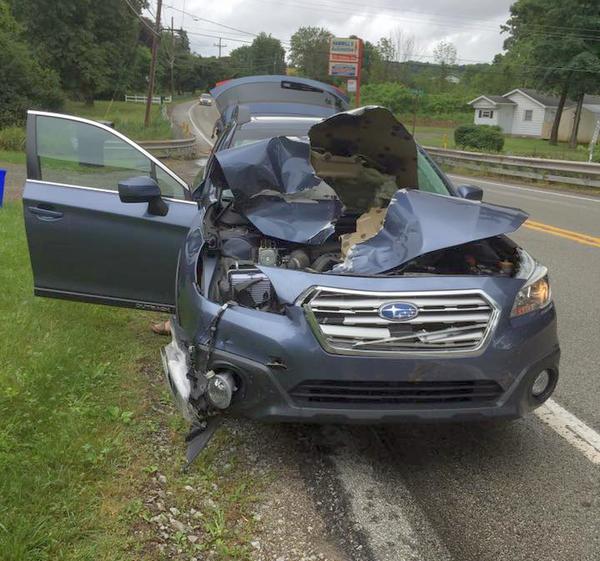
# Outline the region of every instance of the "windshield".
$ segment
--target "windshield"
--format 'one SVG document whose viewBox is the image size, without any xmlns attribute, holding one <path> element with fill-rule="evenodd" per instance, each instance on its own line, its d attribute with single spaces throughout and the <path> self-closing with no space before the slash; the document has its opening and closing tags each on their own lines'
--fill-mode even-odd
<svg viewBox="0 0 600 561">
<path fill-rule="evenodd" d="M 452 195 L 440 173 L 432 164 L 428 156 L 422 151 L 418 149 L 417 156 L 417 168 L 418 186 L 419 190 L 444 195 Z"/>
<path fill-rule="evenodd" d="M 444 195 L 452 195 L 440 172 L 435 168 L 427 154 L 419 148 L 417 155 L 417 178 L 418 184 L 415 186 L 421 191 Z M 372 187 L 371 183 L 376 182 L 378 190 L 382 194 L 389 190 L 390 197 L 398 188 L 393 180 L 390 176 L 372 170 L 361 174 L 357 178 L 363 187 Z M 245 138 L 240 135 L 232 143 L 232 147 L 238 147 L 252 144 L 264 139 L 259 137 L 251 138 Z M 340 196 L 345 184 L 349 183 L 347 178 L 346 181 L 335 180 L 328 176 L 327 181 L 340 191 Z M 222 201 L 232 200 L 233 196 L 230 189 L 224 189 L 221 194 Z M 301 140 L 308 143 L 308 136 L 298 138 L 290 137 L 296 140 Z M 328 175 L 326 171 L 321 174 L 324 178 Z M 260 129 L 252 131 L 258 133 L 262 131 Z M 388 197 L 382 196 L 387 200 L 384 205 L 389 201 Z M 316 163 L 313 157 L 313 165 Z"/>
</svg>

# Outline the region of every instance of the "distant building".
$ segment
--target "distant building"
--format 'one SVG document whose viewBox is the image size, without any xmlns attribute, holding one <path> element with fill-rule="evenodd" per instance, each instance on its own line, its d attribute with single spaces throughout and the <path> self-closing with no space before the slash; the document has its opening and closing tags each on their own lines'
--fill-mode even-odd
<svg viewBox="0 0 600 561">
<path fill-rule="evenodd" d="M 446 81 L 453 84 L 457 84 L 461 82 L 461 78 L 455 75 L 449 75 L 445 77 Z"/>
<path fill-rule="evenodd" d="M 474 108 L 474 124 L 499 125 L 505 133 L 510 135 L 549 139 L 559 101 L 558 97 L 546 95 L 532 89 L 517 88 L 501 96 L 487 95 L 482 95 L 468 103 Z M 578 135 L 578 142 L 590 142 L 596 123 L 600 118 L 600 96 L 585 95 Z M 558 137 L 562 141 L 569 140 L 574 120 L 576 105 L 572 100 L 568 100 L 563 111 L 561 118 Z"/>
</svg>

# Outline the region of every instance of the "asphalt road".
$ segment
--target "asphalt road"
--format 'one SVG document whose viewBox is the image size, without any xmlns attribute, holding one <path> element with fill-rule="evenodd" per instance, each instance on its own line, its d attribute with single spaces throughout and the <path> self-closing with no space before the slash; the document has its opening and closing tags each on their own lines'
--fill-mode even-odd
<svg viewBox="0 0 600 561">
<path fill-rule="evenodd" d="M 325 427 L 277 428 L 284 432 L 297 432 L 306 448 L 303 470 L 307 485 L 314 489 L 315 499 L 325 519 L 329 520 L 348 559 L 442 561 L 600 561 L 600 462 L 595 462 L 574 445 L 576 435 L 566 438 L 534 414 L 513 423 L 428 426 L 400 426 L 381 428 Z M 553 293 L 558 307 L 562 354 L 560 383 L 553 399 L 594 431 L 600 432 L 600 247 L 579 234 L 600 238 L 600 197 L 562 193 L 481 179 L 453 177 L 454 182 L 480 185 L 485 190 L 485 201 L 521 208 L 529 212 L 536 227 L 523 227 L 512 236 L 550 269 Z M 192 112 L 191 116 L 200 130 L 206 131 L 205 111 Z M 328 489 L 339 488 L 335 504 L 328 502 Z M 359 542 L 367 544 L 360 550 L 346 546 Z"/>
</svg>

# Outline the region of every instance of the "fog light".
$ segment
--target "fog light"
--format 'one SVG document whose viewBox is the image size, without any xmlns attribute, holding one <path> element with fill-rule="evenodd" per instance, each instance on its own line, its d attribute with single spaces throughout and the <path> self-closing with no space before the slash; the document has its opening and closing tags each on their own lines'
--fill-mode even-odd
<svg viewBox="0 0 600 561">
<path fill-rule="evenodd" d="M 547 370 L 543 370 L 543 371 L 539 373 L 534 382 L 531 389 L 532 394 L 534 397 L 538 397 L 545 393 L 549 387 L 551 380 L 550 374 Z"/>
<path fill-rule="evenodd" d="M 207 398 L 213 406 L 219 409 L 225 409 L 230 405 L 233 393 L 236 389 L 234 379 L 230 372 L 225 372 L 217 374 L 210 378 L 206 392 Z"/>
</svg>

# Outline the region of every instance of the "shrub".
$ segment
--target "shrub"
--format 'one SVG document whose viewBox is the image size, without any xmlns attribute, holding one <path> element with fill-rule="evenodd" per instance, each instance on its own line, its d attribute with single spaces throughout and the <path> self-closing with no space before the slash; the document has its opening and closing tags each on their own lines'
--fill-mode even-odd
<svg viewBox="0 0 600 561">
<path fill-rule="evenodd" d="M 369 104 L 380 105 L 388 108 L 396 114 L 411 114 L 416 107 L 418 116 L 428 119 L 443 119 L 460 120 L 466 117 L 472 119 L 472 108 L 467 104 L 468 98 L 463 95 L 451 93 L 421 93 L 416 104 L 415 91 L 408 88 L 399 83 L 391 82 L 384 83 L 370 83 L 363 86 L 361 90 L 363 104 Z"/>
<path fill-rule="evenodd" d="M 455 144 L 462 148 L 472 148 L 485 151 L 490 151 L 499 152 L 503 149 L 504 143 L 504 138 L 502 130 L 499 126 L 478 125 L 462 125 L 455 129 L 454 134 Z"/>
<path fill-rule="evenodd" d="M 26 137 L 24 129 L 16 126 L 0 129 L 0 149 L 10 151 L 23 151 L 25 148 L 25 141 Z"/>
</svg>

